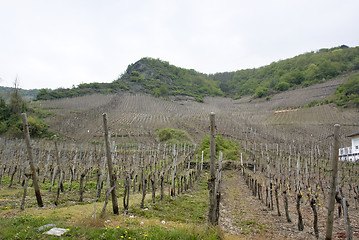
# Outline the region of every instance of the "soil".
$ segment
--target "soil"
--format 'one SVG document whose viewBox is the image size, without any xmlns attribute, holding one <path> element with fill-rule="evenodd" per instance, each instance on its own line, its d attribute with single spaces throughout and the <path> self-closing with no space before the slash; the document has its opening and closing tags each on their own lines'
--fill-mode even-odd
<svg viewBox="0 0 359 240">
<path fill-rule="evenodd" d="M 279 197 L 281 216 L 278 216 L 276 208 L 273 210 L 269 209 L 261 200 L 253 196 L 239 170 L 230 170 L 224 172 L 222 188 L 222 192 L 220 210 L 220 226 L 223 232 L 227 234 L 225 239 L 316 239 L 314 233 L 312 221 L 313 215 L 308 203 L 302 202 L 302 211 L 304 222 L 304 231 L 298 231 L 297 222 L 297 214 L 294 199 L 289 199 L 289 211 L 292 222 L 288 223 L 284 214 L 284 208 L 281 201 L 282 196 Z M 334 222 L 333 239 L 345 239 L 345 230 L 343 217 L 339 218 L 335 216 Z M 325 235 L 325 224 L 327 212 L 323 206 L 324 210 L 318 209 L 319 229 L 319 239 L 324 239 Z M 353 231 L 353 239 L 359 239 L 358 218 L 355 214 L 358 211 L 352 211 L 351 219 Z"/>
</svg>

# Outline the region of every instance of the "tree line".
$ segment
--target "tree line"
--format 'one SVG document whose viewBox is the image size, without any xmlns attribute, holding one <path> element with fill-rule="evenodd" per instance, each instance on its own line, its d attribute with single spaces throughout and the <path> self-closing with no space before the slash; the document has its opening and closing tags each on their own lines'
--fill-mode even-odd
<svg viewBox="0 0 359 240">
<path fill-rule="evenodd" d="M 323 49 L 302 54 L 286 60 L 281 60 L 259 68 L 247 69 L 230 72 L 211 74 L 206 74 L 200 73 L 192 69 L 186 69 L 177 67 L 159 59 L 147 58 L 143 58 L 135 63 L 129 65 L 126 71 L 117 79 L 110 83 L 84 83 L 70 89 L 59 88 L 55 90 L 41 89 L 37 96 L 37 100 L 44 100 L 68 97 L 74 97 L 96 93 L 114 93 L 120 91 L 124 91 L 143 92 L 151 94 L 157 97 L 166 97 L 170 95 L 185 95 L 194 97 L 197 101 L 201 102 L 205 96 L 222 96 L 237 99 L 245 95 L 251 95 L 256 98 L 270 97 L 274 93 L 285 91 L 300 87 L 306 87 L 318 83 L 323 82 L 343 74 L 354 72 L 359 70 L 359 47 L 350 47 L 343 45 L 338 47 L 327 49 Z M 356 98 L 355 93 L 348 93 L 350 95 L 354 94 L 351 98 Z M 344 105 L 339 102 L 334 101 L 340 105 Z"/>
</svg>

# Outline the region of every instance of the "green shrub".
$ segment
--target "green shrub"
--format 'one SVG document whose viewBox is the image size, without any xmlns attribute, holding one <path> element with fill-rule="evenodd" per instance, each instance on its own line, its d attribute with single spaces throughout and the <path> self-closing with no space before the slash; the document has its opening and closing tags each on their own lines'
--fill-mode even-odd
<svg viewBox="0 0 359 240">
<path fill-rule="evenodd" d="M 281 91 L 285 91 L 289 89 L 290 88 L 290 84 L 286 82 L 280 82 L 276 85 L 275 89 L 276 87 L 276 90 Z"/>
<path fill-rule="evenodd" d="M 174 144 L 175 143 L 191 143 L 191 139 L 187 132 L 183 130 L 178 129 L 164 128 L 166 129 L 162 129 L 158 130 L 158 137 L 160 142 L 166 142 Z"/>
<path fill-rule="evenodd" d="M 223 152 L 224 161 L 225 160 L 233 160 L 235 161 L 240 159 L 240 154 L 241 150 L 239 142 L 231 140 L 223 139 L 223 137 L 219 135 L 215 136 L 216 154 L 218 159 L 219 151 Z M 202 142 L 198 151 L 198 153 L 200 156 L 203 150 L 204 153 L 204 157 L 209 160 L 210 150 L 210 137 L 206 136 Z"/>
<path fill-rule="evenodd" d="M 350 106 L 355 107 L 359 107 L 359 73 L 355 73 L 350 76 L 347 82 L 344 83 L 337 88 L 334 97 L 335 97 L 334 102 L 339 106 L 345 107 Z"/>
</svg>

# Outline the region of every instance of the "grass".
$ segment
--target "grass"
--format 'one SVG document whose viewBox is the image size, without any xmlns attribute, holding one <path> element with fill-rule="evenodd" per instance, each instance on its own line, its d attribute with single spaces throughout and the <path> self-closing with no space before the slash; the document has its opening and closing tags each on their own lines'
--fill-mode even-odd
<svg viewBox="0 0 359 240">
<path fill-rule="evenodd" d="M 94 226 L 74 226 L 67 223 L 65 219 L 60 218 L 36 216 L 31 214 L 9 218 L 0 217 L 0 239 L 58 239 L 58 237 L 50 236 L 42 234 L 47 230 L 38 231 L 39 227 L 51 223 L 55 224 L 57 227 L 64 228 L 68 230 L 62 237 L 62 239 L 133 239 L 215 239 L 219 239 L 219 234 L 217 230 L 211 228 L 207 233 L 205 227 L 190 226 L 192 227 L 184 226 L 168 227 L 157 225 L 152 225 L 140 226 L 133 228 L 126 228 L 120 225 L 114 226 L 92 227 Z"/>
<path fill-rule="evenodd" d="M 208 209 L 208 194 L 206 178 L 202 177 L 195 185 L 193 189 L 174 198 L 165 195 L 164 200 L 160 201 L 157 195 L 156 203 L 152 203 L 151 192 L 147 193 L 145 204 L 146 210 L 140 209 L 141 193 L 131 193 L 129 215 L 113 215 L 111 201 L 108 204 L 104 219 L 99 217 L 104 202 L 94 202 L 94 198 L 81 204 L 77 202 L 78 198 L 78 191 L 74 182 L 76 190 L 60 194 L 60 206 L 55 207 L 53 203 L 57 185 L 55 185 L 51 194 L 48 190 L 51 183 L 41 184 L 41 191 L 45 205 L 45 208 L 38 208 L 34 196 L 33 188 L 29 186 L 25 211 L 20 211 L 18 205 L 12 208 L 11 203 L 15 193 L 19 202 L 23 189 L 19 184 L 10 189 L 5 186 L 0 187 L 0 239 L 59 239 L 55 237 L 43 235 L 44 231 L 38 232 L 38 228 L 44 225 L 52 223 L 61 228 L 70 229 L 61 238 L 66 239 L 220 239 L 221 232 L 217 229 L 206 230 L 206 216 Z M 95 187 L 89 180 L 86 191 L 92 196 Z M 123 212 L 122 200 L 121 196 L 122 190 L 120 190 L 118 199 L 120 212 Z M 1 199 L 5 200 L 1 205 Z M 67 190 L 67 185 L 63 187 Z M 70 203 L 73 198 L 74 202 Z"/>
<path fill-rule="evenodd" d="M 131 213 L 140 216 L 151 219 L 152 218 L 157 218 L 171 221 L 175 221 L 183 223 L 201 223 L 206 222 L 206 216 L 208 208 L 208 193 L 206 179 L 202 178 L 198 183 L 197 181 L 195 192 L 191 191 L 187 193 L 174 198 L 165 195 L 163 201 L 159 201 L 159 196 L 156 197 L 156 203 L 153 203 L 149 198 L 145 207 L 149 210 L 140 209 L 138 206 L 130 209 Z"/>
<path fill-rule="evenodd" d="M 236 225 L 242 229 L 241 232 L 242 234 L 259 233 L 260 231 L 267 230 L 269 227 L 265 225 L 260 224 L 254 221 L 238 221 L 238 219 L 235 223 L 235 225 Z"/>
</svg>

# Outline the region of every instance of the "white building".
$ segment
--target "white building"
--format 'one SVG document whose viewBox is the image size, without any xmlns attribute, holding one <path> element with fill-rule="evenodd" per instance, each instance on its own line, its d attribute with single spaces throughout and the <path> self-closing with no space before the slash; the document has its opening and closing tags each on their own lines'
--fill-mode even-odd
<svg viewBox="0 0 359 240">
<path fill-rule="evenodd" d="M 340 148 L 339 151 L 339 160 L 344 161 L 351 161 L 356 162 L 354 161 L 359 161 L 359 132 L 357 132 L 346 136 L 352 139 L 352 146 L 350 147 Z"/>
</svg>

